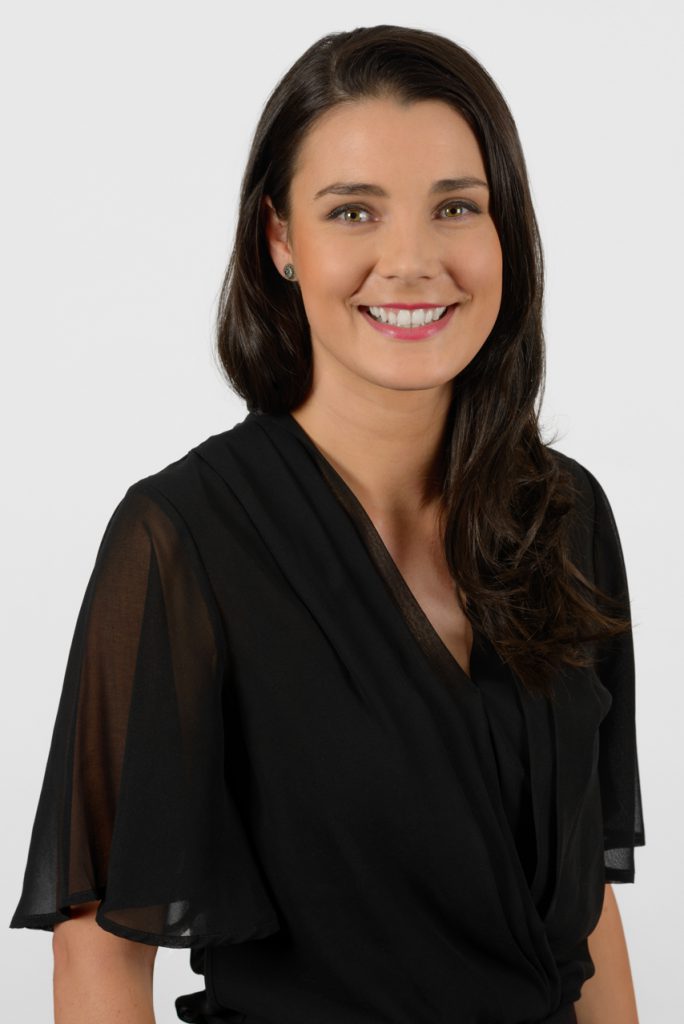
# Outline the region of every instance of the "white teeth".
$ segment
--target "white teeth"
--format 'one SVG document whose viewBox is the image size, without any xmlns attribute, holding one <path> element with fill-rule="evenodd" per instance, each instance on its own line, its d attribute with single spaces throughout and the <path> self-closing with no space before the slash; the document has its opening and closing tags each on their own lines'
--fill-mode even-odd
<svg viewBox="0 0 684 1024">
<path fill-rule="evenodd" d="M 402 309 L 398 310 L 384 307 L 369 307 L 369 313 L 378 321 L 395 326 L 410 328 L 428 324 L 438 319 L 443 315 L 447 307 L 441 307 L 421 308 L 412 310 Z"/>
</svg>

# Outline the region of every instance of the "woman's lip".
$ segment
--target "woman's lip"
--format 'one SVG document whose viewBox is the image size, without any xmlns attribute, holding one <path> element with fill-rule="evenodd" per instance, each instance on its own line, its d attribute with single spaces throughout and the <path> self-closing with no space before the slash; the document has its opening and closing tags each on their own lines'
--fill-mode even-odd
<svg viewBox="0 0 684 1024">
<path fill-rule="evenodd" d="M 367 306 L 358 306 L 359 310 L 367 322 L 380 332 L 394 338 L 401 340 L 417 340 L 430 337 L 442 330 L 450 320 L 460 303 L 455 303 L 448 307 L 442 318 L 429 324 L 408 328 L 399 327 L 395 325 L 382 323 L 371 316 Z M 430 308 L 417 306 L 410 307 L 404 306 L 396 306 L 391 308 Z"/>
</svg>

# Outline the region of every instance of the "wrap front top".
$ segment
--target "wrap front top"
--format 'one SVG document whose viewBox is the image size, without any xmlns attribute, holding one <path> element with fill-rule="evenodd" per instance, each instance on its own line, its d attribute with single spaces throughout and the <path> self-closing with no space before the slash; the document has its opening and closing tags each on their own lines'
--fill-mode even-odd
<svg viewBox="0 0 684 1024">
<path fill-rule="evenodd" d="M 189 949 L 192 970 L 204 976 L 204 989 L 177 996 L 175 1013 L 184 1021 L 260 1024 L 520 1024 L 544 1020 L 580 997 L 582 983 L 595 972 L 586 941 L 601 913 L 605 883 L 634 881 L 634 848 L 645 843 L 636 743 L 633 645 L 631 632 L 602 645 L 593 668 L 559 670 L 553 700 L 531 697 L 477 630 L 467 676 L 434 630 L 354 494 L 290 414 L 249 413 L 237 425 L 202 442 L 177 461 L 129 486 L 106 525 L 76 623 L 28 852 L 22 894 L 9 927 L 49 929 L 70 916 L 69 905 L 99 899 L 96 921 L 106 930 L 140 942 Z M 572 472 L 582 494 L 572 525 L 575 563 L 607 592 L 629 600 L 621 545 L 609 501 L 595 477 L 575 459 L 550 449 Z"/>
</svg>

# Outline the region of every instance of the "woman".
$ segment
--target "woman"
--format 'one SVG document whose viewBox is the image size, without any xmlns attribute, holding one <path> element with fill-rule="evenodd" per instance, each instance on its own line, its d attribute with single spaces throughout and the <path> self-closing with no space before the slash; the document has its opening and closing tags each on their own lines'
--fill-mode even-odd
<svg viewBox="0 0 684 1024">
<path fill-rule="evenodd" d="M 531 1021 L 632 1024 L 637 1018 L 628 957 L 611 883 L 634 881 L 634 847 L 645 844 L 634 721 L 634 666 L 627 583 L 619 537 L 607 496 L 591 471 L 541 440 L 535 405 L 543 382 L 542 257 L 523 156 L 513 119 L 493 80 L 465 49 L 430 32 L 385 25 L 325 36 L 302 55 L 270 95 L 257 128 L 243 181 L 237 237 L 219 305 L 219 353 L 228 381 L 249 407 L 245 420 L 128 488 L 107 525 L 77 621 L 19 903 L 10 926 L 54 929 L 56 1020 L 152 1020 L 152 966 L 157 946 L 186 947 L 206 987 L 175 1000 L 181 1020 L 254 1024 L 520 1024 Z"/>
</svg>

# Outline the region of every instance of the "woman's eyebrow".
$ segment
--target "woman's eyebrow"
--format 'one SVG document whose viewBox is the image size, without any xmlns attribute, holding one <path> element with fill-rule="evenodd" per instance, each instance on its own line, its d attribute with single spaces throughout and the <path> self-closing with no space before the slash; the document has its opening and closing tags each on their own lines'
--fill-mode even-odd
<svg viewBox="0 0 684 1024">
<path fill-rule="evenodd" d="M 380 186 L 374 184 L 354 182 L 349 183 L 335 182 L 319 190 L 313 197 L 314 201 L 328 194 L 340 195 L 361 194 L 383 197 L 388 197 L 388 193 Z M 463 177 L 441 179 L 434 182 L 430 189 L 430 194 L 467 188 L 478 187 L 489 188 L 486 182 L 476 177 L 470 176 L 461 176 Z"/>
</svg>

